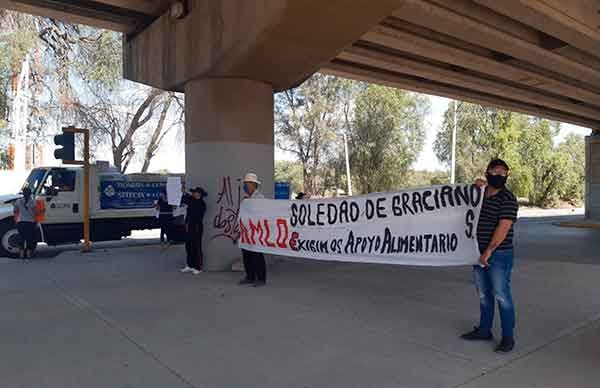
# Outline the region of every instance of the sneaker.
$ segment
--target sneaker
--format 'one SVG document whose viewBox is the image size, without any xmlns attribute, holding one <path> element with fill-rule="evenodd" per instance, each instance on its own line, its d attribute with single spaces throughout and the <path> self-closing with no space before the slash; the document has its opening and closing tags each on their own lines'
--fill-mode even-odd
<svg viewBox="0 0 600 388">
<path fill-rule="evenodd" d="M 253 287 L 262 287 L 266 285 L 266 282 L 264 281 L 257 281 L 253 283 Z"/>
<path fill-rule="evenodd" d="M 191 272 L 194 270 L 190 267 L 187 266 L 180 270 L 180 272 L 184 273 Z"/>
<path fill-rule="evenodd" d="M 514 349 L 515 343 L 514 338 L 512 337 L 503 337 L 501 341 L 498 345 L 495 350 L 495 352 L 502 353 L 506 353 L 510 352 Z"/>
<path fill-rule="evenodd" d="M 461 338 L 465 340 L 472 341 L 478 340 L 487 341 L 493 340 L 493 335 L 491 332 L 487 331 L 481 331 L 478 327 L 474 327 L 474 330 L 465 334 L 461 335 Z"/>
<path fill-rule="evenodd" d="M 247 285 L 254 284 L 254 281 L 246 279 L 246 278 L 242 279 L 237 283 L 240 285 Z"/>
<path fill-rule="evenodd" d="M 193 275 L 197 275 L 203 272 L 202 270 L 192 269 L 192 271 L 191 271 Z"/>
</svg>

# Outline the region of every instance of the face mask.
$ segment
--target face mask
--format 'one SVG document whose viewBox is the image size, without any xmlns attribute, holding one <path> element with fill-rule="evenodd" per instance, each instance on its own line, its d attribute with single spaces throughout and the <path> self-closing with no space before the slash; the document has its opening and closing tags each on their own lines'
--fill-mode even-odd
<svg viewBox="0 0 600 388">
<path fill-rule="evenodd" d="M 496 175 L 492 175 L 488 173 L 486 176 L 489 185 L 495 188 L 499 189 L 504 187 L 506 183 L 507 179 L 507 177 L 506 176 Z"/>
<path fill-rule="evenodd" d="M 243 191 L 247 194 L 249 194 L 249 189 L 247 184 L 245 182 L 243 185 Z"/>
</svg>

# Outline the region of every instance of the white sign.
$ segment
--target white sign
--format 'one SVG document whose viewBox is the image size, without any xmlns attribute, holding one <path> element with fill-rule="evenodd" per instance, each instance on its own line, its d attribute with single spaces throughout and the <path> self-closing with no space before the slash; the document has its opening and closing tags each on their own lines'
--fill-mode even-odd
<svg viewBox="0 0 600 388">
<path fill-rule="evenodd" d="M 247 199 L 242 202 L 239 218 L 240 234 L 239 247 L 248 250 L 286 256 L 300 257 L 321 260 L 436 266 L 476 264 L 480 255 L 477 243 L 477 225 L 483 199 L 483 190 L 475 185 L 435 186 L 434 187 L 394 193 L 377 193 L 363 196 L 297 201 L 258 199 Z"/>
<path fill-rule="evenodd" d="M 182 193 L 181 177 L 176 176 L 174 177 L 169 176 L 167 179 L 167 201 L 169 205 L 179 206 L 181 201 Z"/>
</svg>

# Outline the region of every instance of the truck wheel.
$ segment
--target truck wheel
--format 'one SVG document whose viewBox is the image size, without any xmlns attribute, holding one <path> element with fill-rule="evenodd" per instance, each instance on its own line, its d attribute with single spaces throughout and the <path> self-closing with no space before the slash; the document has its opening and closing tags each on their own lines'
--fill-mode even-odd
<svg viewBox="0 0 600 388">
<path fill-rule="evenodd" d="M 19 254 L 19 237 L 17 229 L 15 224 L 11 222 L 4 222 L 0 224 L 0 257 L 6 257 L 17 258 Z"/>
</svg>

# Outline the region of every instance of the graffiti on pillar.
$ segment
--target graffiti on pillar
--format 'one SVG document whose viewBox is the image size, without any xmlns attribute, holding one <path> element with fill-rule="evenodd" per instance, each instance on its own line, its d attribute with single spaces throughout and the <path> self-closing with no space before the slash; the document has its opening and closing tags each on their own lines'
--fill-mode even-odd
<svg viewBox="0 0 600 388">
<path fill-rule="evenodd" d="M 213 226 L 216 232 L 210 239 L 223 238 L 231 239 L 232 243 L 236 243 L 240 235 L 238 216 L 242 198 L 241 179 L 238 178 L 235 184 L 235 189 L 233 188 L 230 176 L 225 176 L 221 178 L 221 183 L 217 198 L 217 211 L 213 221 Z"/>
</svg>

